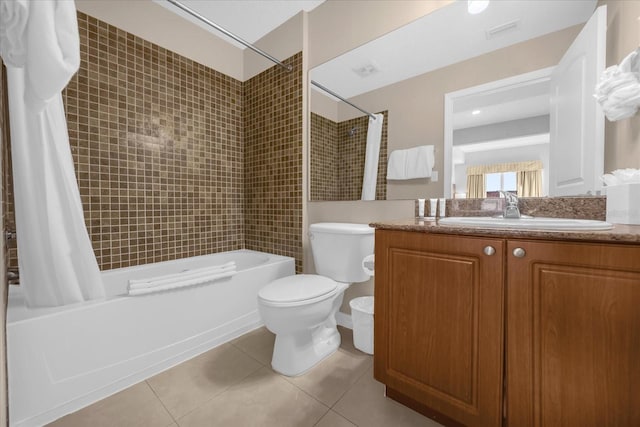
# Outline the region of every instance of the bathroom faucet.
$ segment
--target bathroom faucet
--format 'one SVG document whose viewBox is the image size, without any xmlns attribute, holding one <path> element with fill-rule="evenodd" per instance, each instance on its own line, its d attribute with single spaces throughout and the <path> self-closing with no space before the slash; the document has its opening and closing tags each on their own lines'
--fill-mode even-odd
<svg viewBox="0 0 640 427">
<path fill-rule="evenodd" d="M 506 205 L 503 214 L 503 218 L 520 218 L 521 216 L 518 205 L 518 198 L 516 194 L 509 192 L 505 192 L 501 191 L 500 193 L 505 197 Z"/>
</svg>

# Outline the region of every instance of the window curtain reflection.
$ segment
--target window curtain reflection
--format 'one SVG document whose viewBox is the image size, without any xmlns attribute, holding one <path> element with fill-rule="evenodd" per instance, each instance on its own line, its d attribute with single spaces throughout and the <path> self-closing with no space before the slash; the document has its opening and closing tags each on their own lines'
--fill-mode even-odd
<svg viewBox="0 0 640 427">
<path fill-rule="evenodd" d="M 467 173 L 467 198 L 486 198 L 485 179 L 485 174 L 472 174 Z"/>
<path fill-rule="evenodd" d="M 516 172 L 517 184 L 517 194 L 521 197 L 540 197 L 542 194 L 542 173 L 543 165 L 541 161 L 537 160 L 535 161 L 515 162 L 487 165 L 469 166 L 467 169 L 467 198 L 486 198 L 485 181 L 485 175 L 491 173 Z"/>
<path fill-rule="evenodd" d="M 516 175 L 517 185 L 517 194 L 521 197 L 540 197 L 542 194 L 542 182 L 541 169 L 531 171 L 518 171 Z"/>
</svg>

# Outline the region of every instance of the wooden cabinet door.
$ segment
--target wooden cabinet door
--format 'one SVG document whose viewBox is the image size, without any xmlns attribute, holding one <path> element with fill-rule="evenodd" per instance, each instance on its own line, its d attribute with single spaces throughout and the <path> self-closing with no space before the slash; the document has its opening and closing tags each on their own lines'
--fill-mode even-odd
<svg viewBox="0 0 640 427">
<path fill-rule="evenodd" d="M 604 427 L 640 426 L 640 248 L 631 246 L 572 243 L 550 243 L 526 241 L 509 241 L 507 251 L 507 389 L 507 425 L 519 427 L 535 426 Z M 517 258 L 512 253 L 517 248 L 524 249 L 524 256 Z"/>
<path fill-rule="evenodd" d="M 500 426 L 502 417 L 503 319 L 503 272 L 504 240 L 385 230 L 377 230 L 375 246 L 376 264 L 375 289 L 375 326 L 374 377 L 387 385 L 387 395 L 442 422 L 452 425 L 451 421 L 469 426 Z M 482 251 L 491 246 L 495 252 L 489 255 Z"/>
</svg>

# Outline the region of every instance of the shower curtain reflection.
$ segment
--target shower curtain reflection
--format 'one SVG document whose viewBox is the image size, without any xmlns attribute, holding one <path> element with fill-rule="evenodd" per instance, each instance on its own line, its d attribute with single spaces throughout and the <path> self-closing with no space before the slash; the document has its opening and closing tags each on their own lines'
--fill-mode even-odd
<svg viewBox="0 0 640 427">
<path fill-rule="evenodd" d="M 382 133 L 382 129 L 384 118 L 384 114 L 375 114 L 375 119 L 370 117 L 368 126 L 365 153 L 365 161 L 361 200 L 375 200 L 376 196 L 376 189 L 378 168 Z"/>
</svg>

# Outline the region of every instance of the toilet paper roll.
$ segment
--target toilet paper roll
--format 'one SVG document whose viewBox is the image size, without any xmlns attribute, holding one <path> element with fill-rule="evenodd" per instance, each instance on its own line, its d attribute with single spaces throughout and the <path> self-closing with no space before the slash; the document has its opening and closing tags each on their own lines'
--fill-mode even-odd
<svg viewBox="0 0 640 427">
<path fill-rule="evenodd" d="M 365 273 L 370 276 L 374 276 L 375 254 L 371 254 L 362 259 L 362 267 Z"/>
</svg>

